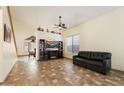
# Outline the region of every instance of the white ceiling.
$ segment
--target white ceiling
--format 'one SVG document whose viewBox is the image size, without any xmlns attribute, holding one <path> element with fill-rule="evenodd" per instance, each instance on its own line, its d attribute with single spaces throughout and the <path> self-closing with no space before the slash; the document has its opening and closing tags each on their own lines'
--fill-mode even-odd
<svg viewBox="0 0 124 93">
<path fill-rule="evenodd" d="M 58 22 L 58 16 L 62 15 L 62 22 L 66 24 L 68 27 L 69 28 L 92 19 L 96 17 L 112 11 L 118 8 L 118 7 L 101 6 L 94 6 L 96 7 L 92 6 L 16 6 L 12 7 L 12 15 L 15 19 L 20 21 L 21 22 L 30 26 L 35 29 L 37 29 L 38 26 L 40 26 L 46 29 L 47 27 L 50 30 L 58 31 L 59 30 L 54 28 L 54 24 L 57 24 Z"/>
</svg>

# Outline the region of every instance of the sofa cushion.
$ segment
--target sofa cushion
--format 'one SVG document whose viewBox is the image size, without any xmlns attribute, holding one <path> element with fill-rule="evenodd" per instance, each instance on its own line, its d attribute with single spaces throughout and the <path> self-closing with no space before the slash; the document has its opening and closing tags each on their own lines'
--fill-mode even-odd
<svg viewBox="0 0 124 93">
<path fill-rule="evenodd" d="M 90 54 L 90 58 L 88 59 L 96 60 L 100 60 L 101 61 L 107 59 L 111 59 L 111 53 L 101 52 L 91 52 Z"/>
<path fill-rule="evenodd" d="M 80 51 L 78 54 L 79 57 L 86 58 L 86 59 L 90 58 L 90 52 L 86 51 Z"/>
<path fill-rule="evenodd" d="M 101 61 L 89 60 L 82 58 L 76 58 L 76 62 L 84 63 L 92 65 L 98 66 L 102 67 L 103 65 L 103 63 Z"/>
</svg>

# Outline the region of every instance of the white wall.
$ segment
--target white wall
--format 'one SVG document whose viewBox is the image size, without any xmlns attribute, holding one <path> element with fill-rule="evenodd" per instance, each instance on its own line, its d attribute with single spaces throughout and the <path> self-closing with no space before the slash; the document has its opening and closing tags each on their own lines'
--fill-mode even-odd
<svg viewBox="0 0 124 93">
<path fill-rule="evenodd" d="M 80 50 L 93 51 L 100 51 L 111 52 L 112 54 L 112 68 L 114 69 L 123 70 L 124 72 L 124 51 L 123 53 L 124 49 L 124 8 L 120 8 L 112 12 L 96 18 L 85 23 L 81 24 L 80 25 L 66 31 L 62 34 L 64 42 L 66 37 L 72 34 L 80 34 Z M 72 54 L 65 52 L 64 55 L 66 57 L 72 58 Z"/>
<path fill-rule="evenodd" d="M 3 82 L 7 76 L 8 74 L 11 70 L 15 63 L 17 58 L 15 48 L 12 33 L 11 36 L 11 43 L 4 42 L 3 37 L 4 39 L 3 35 L 4 37 L 3 28 L 3 24 L 6 23 L 10 29 L 11 29 L 11 28 L 8 16 L 7 9 L 6 7 L 3 7 L 3 15 L 1 14 L 2 12 L 0 11 L 0 42 L 1 40 L 0 44 L 1 43 L 0 47 L 1 51 L 0 58 L 0 82 Z"/>
<path fill-rule="evenodd" d="M 13 18 L 13 23 L 15 34 L 17 46 L 18 51 L 18 55 L 28 55 L 28 52 L 24 51 L 24 43 L 25 39 L 33 35 L 34 37 L 35 33 L 35 30 L 33 29 L 27 25 L 21 22 L 20 21 Z"/>
<path fill-rule="evenodd" d="M 44 39 L 50 41 L 62 41 L 62 39 L 61 35 L 51 33 L 38 31 L 36 33 L 36 58 L 38 61 L 39 57 L 39 39 Z"/>
</svg>

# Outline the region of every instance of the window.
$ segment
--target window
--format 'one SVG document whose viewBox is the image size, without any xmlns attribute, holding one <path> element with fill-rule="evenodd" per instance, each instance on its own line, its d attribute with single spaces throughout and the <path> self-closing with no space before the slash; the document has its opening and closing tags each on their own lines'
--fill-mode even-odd
<svg viewBox="0 0 124 93">
<path fill-rule="evenodd" d="M 75 35 L 73 36 L 67 37 L 66 40 L 66 48 L 67 52 L 76 53 L 80 52 L 79 51 L 79 35 Z"/>
<path fill-rule="evenodd" d="M 72 40 L 73 46 L 72 44 L 72 49 L 73 53 L 78 53 L 79 51 L 79 35 L 74 35 L 76 36 L 73 36 Z"/>
<path fill-rule="evenodd" d="M 68 37 L 67 40 L 67 44 L 66 42 L 67 46 L 66 49 L 67 47 L 67 52 L 72 52 L 72 37 Z"/>
</svg>

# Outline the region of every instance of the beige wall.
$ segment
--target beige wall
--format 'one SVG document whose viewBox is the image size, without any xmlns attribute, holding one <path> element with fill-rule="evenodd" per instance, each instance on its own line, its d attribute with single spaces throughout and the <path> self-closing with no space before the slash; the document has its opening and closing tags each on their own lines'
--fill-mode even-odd
<svg viewBox="0 0 124 93">
<path fill-rule="evenodd" d="M 3 35 L 4 37 L 3 28 L 3 24 L 6 23 L 10 29 L 11 29 L 11 28 L 8 16 L 7 9 L 6 7 L 3 7 L 3 12 L 0 11 L 0 42 L 1 40 L 0 45 L 1 43 L 0 47 L 1 51 L 0 56 L 0 82 L 3 82 L 7 76 L 8 74 L 11 70 L 15 63 L 17 58 L 15 48 L 12 33 L 11 36 L 11 43 L 4 42 L 3 37 L 4 39 Z M 2 12 L 3 14 L 4 15 L 1 14 Z"/>
<path fill-rule="evenodd" d="M 25 24 L 20 22 L 20 21 L 13 18 L 13 22 L 15 34 L 17 44 L 18 54 L 19 55 L 27 55 L 28 53 L 29 52 L 25 52 L 24 49 L 24 43 L 25 39 L 33 35 L 35 35 L 35 30 L 30 27 L 29 26 Z"/>
<path fill-rule="evenodd" d="M 124 8 L 120 8 L 112 12 L 96 18 L 85 23 L 68 30 L 64 32 L 62 36 L 63 36 L 63 40 L 65 41 L 65 37 L 66 37 L 72 34 L 80 34 L 80 50 L 93 51 L 102 51 L 111 52 L 112 54 L 112 68 L 124 71 L 124 56 L 123 58 L 124 52 L 123 53 L 124 49 Z M 66 52 L 64 53 L 65 57 L 73 58 L 72 57 L 73 54 L 71 54 Z"/>
</svg>

